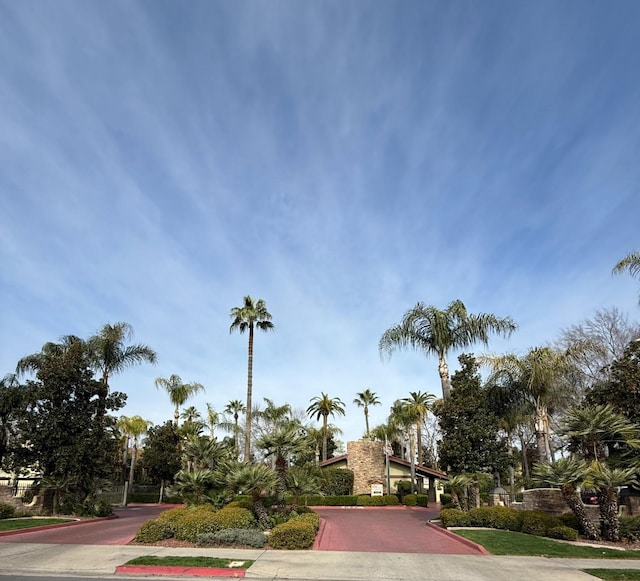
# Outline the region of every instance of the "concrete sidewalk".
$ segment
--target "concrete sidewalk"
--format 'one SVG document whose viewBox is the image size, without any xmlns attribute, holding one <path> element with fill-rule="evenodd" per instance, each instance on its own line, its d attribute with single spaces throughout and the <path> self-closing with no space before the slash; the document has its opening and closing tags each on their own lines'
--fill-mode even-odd
<svg viewBox="0 0 640 581">
<path fill-rule="evenodd" d="M 618 560 L 552 559 L 533 557 L 512 557 L 453 555 L 300 551 L 174 548 L 147 546 L 115 545 L 110 546 L 3 543 L 0 547 L 0 576 L 21 574 L 28 575 L 103 576 L 113 575 L 116 567 L 135 557 L 147 555 L 162 556 L 173 555 L 223 557 L 239 560 L 250 559 L 256 561 L 246 573 L 247 578 L 272 580 L 277 579 L 335 581 L 404 581 L 409 579 L 449 581 L 536 581 L 551 579 L 555 581 L 585 581 L 595 579 L 579 570 L 585 568 L 640 568 L 640 561 Z"/>
</svg>

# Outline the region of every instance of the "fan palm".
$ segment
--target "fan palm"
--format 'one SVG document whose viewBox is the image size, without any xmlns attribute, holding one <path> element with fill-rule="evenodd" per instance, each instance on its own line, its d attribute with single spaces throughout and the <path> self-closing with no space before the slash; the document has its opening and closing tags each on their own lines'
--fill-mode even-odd
<svg viewBox="0 0 640 581">
<path fill-rule="evenodd" d="M 226 480 L 228 486 L 231 491 L 235 493 L 248 494 L 251 496 L 254 508 L 258 521 L 263 528 L 267 529 L 271 527 L 267 512 L 261 498 L 263 494 L 269 494 L 276 490 L 279 484 L 279 479 L 277 473 L 269 467 L 263 464 L 249 464 L 243 463 L 234 467 L 227 473 Z"/>
<path fill-rule="evenodd" d="M 555 463 L 545 462 L 539 463 L 534 470 L 534 477 L 539 484 L 559 487 L 566 503 L 578 519 L 583 534 L 590 539 L 597 539 L 599 535 L 598 530 L 587 514 L 578 489 L 583 486 L 589 477 L 589 467 L 587 461 L 572 456 L 568 458 L 562 458 Z"/>
<path fill-rule="evenodd" d="M 318 420 L 322 417 L 323 426 L 322 430 L 323 434 L 323 453 L 322 457 L 323 461 L 327 461 L 327 441 L 328 435 L 327 428 L 329 414 L 334 418 L 336 414 L 345 416 L 344 403 L 338 398 L 331 398 L 322 391 L 321 396 L 317 396 L 311 399 L 311 405 L 307 408 L 306 412 L 310 417 L 314 417 Z"/>
<path fill-rule="evenodd" d="M 320 485 L 316 476 L 311 471 L 304 467 L 298 466 L 293 466 L 286 472 L 286 483 L 287 489 L 293 494 L 294 498 L 291 509 L 297 511 L 299 504 L 299 496 L 309 494 L 320 494 Z"/>
<path fill-rule="evenodd" d="M 220 474 L 208 469 L 203 469 L 192 472 L 181 470 L 175 476 L 173 484 L 167 488 L 167 494 L 180 496 L 187 505 L 200 504 L 213 501 L 220 491 L 223 485 Z"/>
<path fill-rule="evenodd" d="M 621 260 L 614 266 L 613 270 L 613 274 L 618 274 L 623 272 L 628 271 L 631 276 L 635 277 L 640 276 L 640 252 L 636 251 L 633 251 Z"/>
<path fill-rule="evenodd" d="M 266 332 L 275 328 L 271 321 L 272 315 L 268 312 L 265 301 L 261 299 L 254 301 L 251 296 L 245 296 L 243 305 L 240 307 L 235 307 L 231 309 L 231 313 L 232 323 L 230 327 L 230 333 L 237 330 L 241 333 L 248 332 L 248 361 L 247 390 L 244 457 L 245 461 L 250 460 L 251 444 L 252 398 L 253 370 L 253 353 L 254 331 L 256 328 Z"/>
<path fill-rule="evenodd" d="M 238 458 L 240 449 L 239 444 L 239 437 L 241 430 L 239 423 L 239 414 L 244 413 L 246 409 L 243 403 L 239 400 L 231 400 L 226 406 L 224 412 L 227 414 L 231 414 L 233 418 L 233 423 L 230 430 L 228 428 L 227 422 L 223 422 L 221 425 L 226 431 L 232 431 L 234 435 L 234 445 L 236 453 L 236 459 Z"/>
<path fill-rule="evenodd" d="M 96 334 L 86 341 L 90 356 L 92 369 L 101 375 L 100 380 L 102 384 L 102 392 L 99 397 L 99 415 L 103 415 L 106 403 L 106 398 L 109 392 L 109 379 L 112 375 L 117 374 L 132 366 L 147 362 L 155 365 L 157 358 L 155 351 L 148 346 L 143 344 L 125 345 L 133 337 L 133 329 L 131 325 L 125 322 L 120 322 L 113 324 L 105 324 Z"/>
<path fill-rule="evenodd" d="M 165 390 L 169 396 L 170 402 L 175 406 L 174 413 L 174 425 L 178 426 L 180 415 L 180 407 L 189 399 L 199 392 L 204 391 L 204 385 L 195 382 L 189 383 L 184 383 L 179 375 L 173 374 L 168 378 L 156 378 L 155 383 L 156 388 Z"/>
<path fill-rule="evenodd" d="M 386 330 L 379 341 L 380 354 L 389 356 L 394 350 L 409 347 L 437 357 L 443 397 L 448 398 L 451 391 L 451 382 L 446 357 L 451 350 L 465 348 L 479 342 L 487 346 L 491 332 L 508 336 L 518 327 L 511 318 L 500 318 L 490 314 L 470 314 L 461 300 L 455 300 L 444 310 L 419 302 L 403 316 L 401 323 Z"/>
<path fill-rule="evenodd" d="M 381 403 L 376 393 L 372 392 L 368 389 L 367 389 L 362 392 L 356 394 L 357 396 L 353 401 L 358 407 L 362 407 L 364 412 L 365 419 L 366 433 L 366 437 L 369 438 L 370 436 L 369 421 L 369 406 L 380 405 Z"/>
</svg>

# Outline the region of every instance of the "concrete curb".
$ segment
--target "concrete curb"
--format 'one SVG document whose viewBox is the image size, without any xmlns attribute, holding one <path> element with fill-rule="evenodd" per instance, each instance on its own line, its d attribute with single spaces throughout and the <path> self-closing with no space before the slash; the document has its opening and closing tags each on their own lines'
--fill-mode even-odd
<svg viewBox="0 0 640 581">
<path fill-rule="evenodd" d="M 71 522 L 62 523 L 24 528 L 0 532 L 0 537 L 9 536 L 19 534 L 27 534 L 31 532 L 35 532 L 47 530 L 67 527 L 110 520 L 119 518 L 115 515 L 107 517 L 99 517 L 91 519 L 75 520 Z"/>
<path fill-rule="evenodd" d="M 245 576 L 246 569 L 222 568 L 196 567 L 174 566 L 136 565 L 122 565 L 115 568 L 115 574 L 122 574 L 159 575 L 177 576 L 181 575 L 190 576 L 215 577 L 240 578 Z"/>
<path fill-rule="evenodd" d="M 443 528 L 433 524 L 427 521 L 426 526 L 427 526 L 438 531 L 439 532 L 464 544 L 479 551 L 480 554 L 485 555 L 492 555 L 484 547 L 466 538 L 451 532 Z"/>
</svg>

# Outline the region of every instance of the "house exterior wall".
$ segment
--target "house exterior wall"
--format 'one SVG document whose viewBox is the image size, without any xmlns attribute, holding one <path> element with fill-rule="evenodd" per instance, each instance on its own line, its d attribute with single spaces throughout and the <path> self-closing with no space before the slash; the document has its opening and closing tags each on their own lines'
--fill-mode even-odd
<svg viewBox="0 0 640 581">
<path fill-rule="evenodd" d="M 347 443 L 347 456 L 348 454 L 347 467 L 354 472 L 354 494 L 369 494 L 371 491 L 371 481 L 378 481 L 385 482 L 385 457 L 383 449 L 383 444 L 381 442 L 367 441 L 353 441 Z"/>
</svg>

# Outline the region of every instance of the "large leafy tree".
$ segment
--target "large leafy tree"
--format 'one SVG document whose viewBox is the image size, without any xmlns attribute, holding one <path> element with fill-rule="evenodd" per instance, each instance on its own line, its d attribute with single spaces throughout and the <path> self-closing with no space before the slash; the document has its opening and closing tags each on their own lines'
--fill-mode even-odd
<svg viewBox="0 0 640 581">
<path fill-rule="evenodd" d="M 171 403 L 175 406 L 174 411 L 174 425 L 178 426 L 180 415 L 180 408 L 188 400 L 199 392 L 204 391 L 204 386 L 198 382 L 185 383 L 179 375 L 173 374 L 168 378 L 156 378 L 155 383 L 156 388 L 163 389 L 167 392 Z"/>
<path fill-rule="evenodd" d="M 489 336 L 493 333 L 508 336 L 517 328 L 511 317 L 502 318 L 486 313 L 470 314 L 461 300 L 455 300 L 444 310 L 420 302 L 405 313 L 400 323 L 391 327 L 385 331 L 379 342 L 379 353 L 388 356 L 397 349 L 412 348 L 422 352 L 426 355 L 437 357 L 443 397 L 448 398 L 451 391 L 451 384 L 448 365 L 446 359 L 449 351 L 466 348 L 478 342 L 488 346 Z"/>
<path fill-rule="evenodd" d="M 173 481 L 174 476 L 181 468 L 181 457 L 180 444 L 181 440 L 175 425 L 168 420 L 165 424 L 149 428 L 145 441 L 144 452 L 141 463 L 144 468 L 154 481 L 161 483 L 160 503 L 164 492 L 165 484 Z"/>
<path fill-rule="evenodd" d="M 125 322 L 119 322 L 114 324 L 106 324 L 94 335 L 87 340 L 87 344 L 92 368 L 99 374 L 102 387 L 99 397 L 99 415 L 103 413 L 106 398 L 109 392 L 109 380 L 111 376 L 122 372 L 130 367 L 144 363 L 156 364 L 157 358 L 155 351 L 145 344 L 126 344 L 132 339 L 133 329 L 131 325 Z"/>
<path fill-rule="evenodd" d="M 434 412 L 438 419 L 442 435 L 439 445 L 441 464 L 455 474 L 486 473 L 501 473 L 507 468 L 509 461 L 507 440 L 500 436 L 498 421 L 491 408 L 487 390 L 482 384 L 478 371 L 479 366 L 474 356 L 462 354 L 459 358 L 461 369 L 452 376 L 452 392 L 450 398 L 441 401 L 435 406 Z"/>
<path fill-rule="evenodd" d="M 310 417 L 314 417 L 318 420 L 322 417 L 322 460 L 327 461 L 328 416 L 335 417 L 336 414 L 344 416 L 345 414 L 344 404 L 340 398 L 332 398 L 323 392 L 321 392 L 321 396 L 316 396 L 310 400 L 312 404 L 307 408 L 306 412 Z"/>
<path fill-rule="evenodd" d="M 369 407 L 375 405 L 380 405 L 380 401 L 376 393 L 366 388 L 364 391 L 356 394 L 358 396 L 353 401 L 353 403 L 362 408 L 364 413 L 366 430 L 366 437 L 370 438 L 369 419 Z"/>
<path fill-rule="evenodd" d="M 631 276 L 636 277 L 640 276 L 640 252 L 634 250 L 622 259 L 614 266 L 613 271 L 614 274 L 618 274 L 623 272 L 628 271 Z"/>
<path fill-rule="evenodd" d="M 36 364 L 36 379 L 27 381 L 24 390 L 24 412 L 16 422 L 22 445 L 16 446 L 15 467 L 37 465 L 44 479 L 51 481 L 65 481 L 73 507 L 80 507 L 94 493 L 99 480 L 111 474 L 113 460 L 117 454 L 117 440 L 112 437 L 113 417 L 100 415 L 96 407 L 96 397 L 101 393 L 102 385 L 93 379 L 90 354 L 84 341 L 76 338 L 65 338 L 61 344 L 47 343 L 40 353 L 29 357 L 29 361 Z M 126 398 L 123 394 L 113 393 L 105 399 L 105 411 L 114 411 L 122 407 Z M 51 497 L 45 496 L 45 507 L 51 508 Z"/>
<path fill-rule="evenodd" d="M 272 316 L 267 309 L 265 301 L 261 299 L 254 301 L 251 296 L 246 295 L 242 306 L 231 308 L 232 323 L 229 332 L 238 331 L 242 333 L 248 332 L 248 360 L 245 435 L 244 460 L 249 462 L 251 450 L 252 395 L 253 387 L 253 373 L 254 333 L 256 329 L 265 331 L 273 330 Z"/>
</svg>

